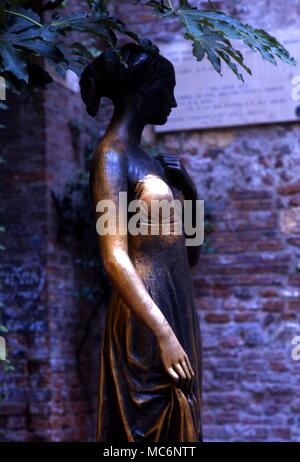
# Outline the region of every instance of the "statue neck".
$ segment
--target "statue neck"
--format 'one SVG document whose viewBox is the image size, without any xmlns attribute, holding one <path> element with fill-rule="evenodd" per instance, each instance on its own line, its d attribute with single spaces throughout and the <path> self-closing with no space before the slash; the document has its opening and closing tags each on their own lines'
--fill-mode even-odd
<svg viewBox="0 0 300 462">
<path fill-rule="evenodd" d="M 112 139 L 116 139 L 122 143 L 125 147 L 132 146 L 136 146 L 140 145 L 142 133 L 145 125 L 141 119 L 141 116 L 137 114 L 137 112 L 128 107 L 124 108 L 115 108 L 112 118 L 107 128 L 105 135 Z"/>
</svg>

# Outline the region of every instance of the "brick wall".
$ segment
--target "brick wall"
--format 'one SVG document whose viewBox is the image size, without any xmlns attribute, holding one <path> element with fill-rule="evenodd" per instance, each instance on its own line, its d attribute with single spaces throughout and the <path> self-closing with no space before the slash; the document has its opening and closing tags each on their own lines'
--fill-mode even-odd
<svg viewBox="0 0 300 462">
<path fill-rule="evenodd" d="M 30 427 L 31 403 L 37 404 L 45 401 L 47 390 L 40 387 L 43 380 L 47 380 L 49 365 L 44 360 L 44 353 L 47 342 L 47 329 L 46 306 L 44 290 L 45 278 L 45 255 L 43 251 L 46 245 L 46 216 L 44 204 L 46 195 L 45 170 L 45 158 L 43 154 L 43 148 L 45 141 L 45 120 L 43 116 L 39 117 L 27 106 L 18 104 L 16 100 L 10 99 L 9 104 L 12 109 L 5 115 L 6 130 L 1 130 L 1 154 L 7 161 L 1 168 L 1 222 L 6 228 L 6 232 L 3 236 L 6 248 L 5 252 L 1 252 L 1 297 L 4 304 L 4 319 L 10 331 L 8 346 L 15 369 L 10 375 L 7 392 L 7 399 L 1 407 L 0 419 L 1 439 L 13 439 L 16 432 L 21 440 L 27 438 L 26 426 Z M 26 130 L 22 129 L 26 119 Z M 39 373 L 35 373 L 38 367 Z M 34 156 L 30 155 L 34 151 Z"/>
<path fill-rule="evenodd" d="M 298 123 L 269 126 L 247 127 L 232 130 L 193 131 L 149 136 L 153 143 L 160 143 L 168 150 L 178 155 L 192 174 L 201 196 L 211 211 L 212 230 L 207 235 L 210 241 L 211 253 L 203 252 L 198 266 L 194 271 L 195 293 L 203 337 L 204 357 L 204 436 L 206 441 L 300 441 L 299 426 L 300 397 L 299 386 L 300 363 L 291 360 L 291 340 L 300 330 L 299 308 L 300 202 L 300 132 Z M 93 274 L 80 271 L 75 263 L 82 251 L 82 244 L 75 238 L 66 243 L 57 239 L 57 219 L 51 196 L 51 190 L 59 192 L 82 164 L 83 136 L 78 147 L 74 148 L 69 122 L 75 118 L 87 121 L 79 97 L 56 82 L 45 94 L 42 114 L 37 116 L 30 105 L 12 102 L 10 111 L 5 117 L 8 128 L 1 140 L 1 151 L 7 162 L 1 171 L 1 184 L 5 198 L 1 220 L 6 226 L 5 240 L 6 250 L 1 256 L 1 270 L 6 321 L 10 331 L 8 342 L 15 371 L 8 376 L 6 400 L 0 407 L 0 440 L 19 440 L 84 441 L 93 439 L 94 433 L 98 345 L 101 329 L 101 316 L 96 316 L 80 364 L 76 356 L 85 326 L 93 307 L 74 298 L 73 291 L 84 286 Z M 268 28 L 297 24 L 300 13 L 297 0 L 291 0 L 285 10 L 282 1 L 257 0 L 254 6 L 243 0 L 230 8 L 249 23 Z M 127 1 L 119 0 L 115 4 L 116 13 L 124 17 L 132 27 L 155 40 L 172 40 L 178 28 L 172 21 L 164 27 L 144 9 Z M 102 108 L 99 127 L 103 127 L 109 116 L 109 106 Z"/>
<path fill-rule="evenodd" d="M 300 364 L 291 359 L 291 339 L 300 331 L 299 310 L 300 306 L 299 275 L 299 240 L 295 237 L 299 231 L 299 208 L 293 206 L 299 198 L 296 191 L 300 191 L 297 181 L 297 169 L 299 174 L 299 127 L 292 125 L 288 127 L 246 128 L 242 130 L 195 134 L 182 134 L 175 140 L 170 136 L 164 136 L 165 145 L 182 157 L 197 183 L 200 196 L 212 210 L 211 214 L 213 231 L 207 234 L 213 252 L 202 256 L 194 277 L 197 303 L 203 336 L 204 360 L 204 433 L 206 440 L 246 441 L 279 440 L 299 440 L 299 394 L 298 389 Z M 297 220 L 298 224 L 294 235 L 288 224 Z"/>
<path fill-rule="evenodd" d="M 75 284 L 73 267 L 69 250 L 60 249 L 55 242 L 51 225 L 55 227 L 55 222 L 51 217 L 52 203 L 49 189 L 63 183 L 76 165 L 72 156 L 68 134 L 66 114 L 58 106 L 59 97 L 64 102 L 68 97 L 67 92 L 55 84 L 45 99 L 47 107 L 47 98 L 51 99 L 51 108 L 38 116 L 29 102 L 8 101 L 11 109 L 5 116 L 6 130 L 1 133 L 2 155 L 7 160 L 1 171 L 1 183 L 5 199 L 3 203 L 1 217 L 6 229 L 4 236 L 5 251 L 1 255 L 2 296 L 5 304 L 4 316 L 10 332 L 7 340 L 11 359 L 15 370 L 7 376 L 6 389 L 6 398 L 0 409 L 1 440 L 32 440 L 47 439 L 53 436 L 57 427 L 57 415 L 63 415 L 62 405 L 57 409 L 56 400 L 59 383 L 59 358 L 65 358 L 64 368 L 68 367 L 69 352 L 66 344 L 61 344 L 58 315 L 59 308 L 65 307 L 64 320 L 76 309 L 67 296 L 69 289 Z M 64 395 L 63 406 L 68 407 L 69 388 L 75 387 L 74 368 L 71 364 L 65 386 L 60 389 Z M 57 343 L 64 349 L 64 354 L 59 354 Z M 61 417 L 59 428 L 63 427 L 64 422 Z M 66 329 L 65 340 L 70 331 Z M 60 149 L 60 159 L 56 158 Z M 70 423 L 74 420 L 71 414 Z M 58 169 L 54 176 L 54 168 Z"/>
</svg>

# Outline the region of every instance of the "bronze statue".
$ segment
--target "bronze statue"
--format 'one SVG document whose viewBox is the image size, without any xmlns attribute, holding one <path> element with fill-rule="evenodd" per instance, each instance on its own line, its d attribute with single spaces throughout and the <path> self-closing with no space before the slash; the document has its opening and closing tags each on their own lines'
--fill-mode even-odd
<svg viewBox="0 0 300 462">
<path fill-rule="evenodd" d="M 199 248 L 185 246 L 185 235 L 125 235 L 117 231 L 112 235 L 99 235 L 99 244 L 104 266 L 114 288 L 107 315 L 101 351 L 97 440 L 104 442 L 201 442 L 201 343 L 193 297 L 193 289 L 189 265 L 195 265 L 198 259 Z M 175 76 L 173 65 L 156 50 L 149 51 L 135 44 L 128 44 L 115 51 L 105 51 L 84 70 L 80 83 L 82 97 L 91 116 L 96 116 L 102 95 L 112 99 L 114 106 L 114 113 L 104 136 L 94 153 L 90 175 L 91 193 L 95 209 L 100 200 L 109 199 L 120 207 L 120 192 L 128 193 L 128 201 L 139 198 L 147 202 L 153 199 L 188 199 L 196 201 L 197 195 L 195 187 L 186 171 L 176 157 L 171 155 L 162 155 L 157 159 L 150 156 L 141 147 L 140 142 L 143 129 L 146 124 L 164 124 L 172 108 L 177 106 L 174 96 Z M 124 210 L 118 210 L 118 227 Z"/>
</svg>

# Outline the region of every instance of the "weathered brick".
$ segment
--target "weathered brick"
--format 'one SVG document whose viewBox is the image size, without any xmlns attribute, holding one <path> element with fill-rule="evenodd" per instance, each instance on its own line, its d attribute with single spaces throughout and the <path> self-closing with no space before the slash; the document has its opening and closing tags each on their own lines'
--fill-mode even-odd
<svg viewBox="0 0 300 462">
<path fill-rule="evenodd" d="M 216 313 L 213 313 L 205 315 L 205 320 L 210 323 L 228 323 L 230 320 L 230 316 L 226 314 L 220 313 L 221 314 Z"/>
<path fill-rule="evenodd" d="M 280 312 L 284 311 L 285 303 L 282 301 L 268 301 L 268 302 L 263 304 L 262 308 L 264 311 L 273 312 Z"/>
<path fill-rule="evenodd" d="M 289 195 L 296 194 L 300 192 L 300 181 L 298 182 L 296 182 L 280 186 L 277 190 L 279 194 L 284 195 Z"/>
</svg>

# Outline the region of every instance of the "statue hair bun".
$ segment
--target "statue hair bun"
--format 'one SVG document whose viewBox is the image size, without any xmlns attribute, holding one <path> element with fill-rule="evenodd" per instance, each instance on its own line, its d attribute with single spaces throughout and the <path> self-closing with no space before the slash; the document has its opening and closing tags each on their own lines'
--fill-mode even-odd
<svg viewBox="0 0 300 462">
<path fill-rule="evenodd" d="M 100 103 L 101 97 L 108 97 L 112 99 L 130 82 L 132 83 L 137 82 L 143 72 L 148 61 L 153 60 L 153 57 L 159 53 L 158 47 L 153 47 L 152 51 L 145 50 L 142 46 L 133 43 L 129 43 L 116 50 L 108 50 L 103 52 L 91 63 L 85 68 L 81 76 L 80 85 L 82 99 L 86 106 L 86 110 L 91 117 L 96 117 Z"/>
</svg>

